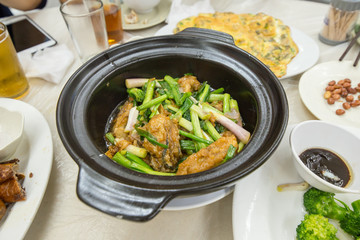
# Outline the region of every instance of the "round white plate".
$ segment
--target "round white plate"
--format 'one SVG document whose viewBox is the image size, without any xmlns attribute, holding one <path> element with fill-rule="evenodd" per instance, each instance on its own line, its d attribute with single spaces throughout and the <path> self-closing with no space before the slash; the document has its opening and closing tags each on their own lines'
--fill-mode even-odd
<svg viewBox="0 0 360 240">
<path fill-rule="evenodd" d="M 337 81 L 346 78 L 352 79 L 352 86 L 357 85 L 360 81 L 360 66 L 352 67 L 353 61 L 331 61 L 318 64 L 304 73 L 301 77 L 299 83 L 299 92 L 302 100 L 305 105 L 314 116 L 321 120 L 327 121 L 345 126 L 349 126 L 360 127 L 360 107 L 351 108 L 343 115 L 339 116 L 335 114 L 336 109 L 341 108 L 342 102 L 337 102 L 330 106 L 324 98 L 325 88 L 329 81 L 333 80 Z"/>
<path fill-rule="evenodd" d="M 23 101 L 4 98 L 0 98 L 0 106 L 13 111 L 18 111 L 23 113 L 25 118 L 24 123 L 24 136 L 17 150 L 11 158 L 17 158 L 20 160 L 19 165 L 19 172 L 25 175 L 23 186 L 26 192 L 26 200 L 11 205 L 6 214 L 0 222 L 0 239 L 11 239 L 16 240 L 24 237 L 36 214 L 41 202 L 47 186 L 51 170 L 53 158 L 53 153 L 52 136 L 47 121 L 37 109 Z"/>
<path fill-rule="evenodd" d="M 283 79 L 291 77 L 299 74 L 305 71 L 313 66 L 318 60 L 320 55 L 319 48 L 316 42 L 311 38 L 301 31 L 295 28 L 291 27 L 291 32 L 293 39 L 297 45 L 299 50 L 298 54 L 292 60 L 287 67 L 287 74 L 279 79 Z M 173 24 L 171 25 L 168 24 L 160 29 L 155 33 L 155 36 L 168 35 L 173 34 L 173 30 L 177 26 Z"/>
<path fill-rule="evenodd" d="M 184 210 L 191 209 L 204 206 L 210 204 L 219 200 L 225 197 L 232 192 L 233 192 L 234 186 L 232 186 L 214 192 L 193 196 L 181 196 L 177 197 L 172 200 L 165 206 L 163 210 Z"/>
<path fill-rule="evenodd" d="M 170 2 L 166 0 L 162 0 L 154 9 L 154 10 L 148 13 L 140 14 L 138 14 L 138 18 L 139 20 L 137 23 L 131 24 L 126 23 L 124 17 L 131 12 L 131 10 L 126 4 L 122 4 L 121 9 L 122 7 L 122 21 L 123 29 L 126 30 L 138 30 L 148 28 L 161 23 L 166 19 L 170 10 Z"/>
<path fill-rule="evenodd" d="M 252 240 L 265 239 L 269 240 L 290 239 L 295 239 L 297 226 L 303 219 L 305 212 L 302 202 L 304 191 L 294 191 L 278 192 L 277 187 L 279 184 L 303 182 L 301 178 L 298 174 L 293 163 L 289 143 L 289 136 L 292 126 L 289 126 L 278 148 L 265 164 L 253 173 L 237 182 L 234 192 L 232 217 L 233 221 L 233 230 L 234 240 Z M 359 194 L 349 194 L 344 193 L 340 194 L 335 194 L 337 198 L 342 200 L 348 204 L 360 198 Z M 338 234 L 339 239 L 353 239 L 339 229 Z M 360 129 L 352 128 L 352 132 L 360 137 Z"/>
</svg>

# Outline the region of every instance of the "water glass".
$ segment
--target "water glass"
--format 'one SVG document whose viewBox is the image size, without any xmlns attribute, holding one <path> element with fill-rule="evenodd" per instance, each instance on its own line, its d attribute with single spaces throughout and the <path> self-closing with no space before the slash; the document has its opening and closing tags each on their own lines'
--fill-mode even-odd
<svg viewBox="0 0 360 240">
<path fill-rule="evenodd" d="M 99 53 L 109 48 L 107 35 L 102 1 L 98 0 L 68 0 L 60 6 L 60 10 L 65 21 L 73 41 L 81 60 L 84 62 Z"/>
</svg>

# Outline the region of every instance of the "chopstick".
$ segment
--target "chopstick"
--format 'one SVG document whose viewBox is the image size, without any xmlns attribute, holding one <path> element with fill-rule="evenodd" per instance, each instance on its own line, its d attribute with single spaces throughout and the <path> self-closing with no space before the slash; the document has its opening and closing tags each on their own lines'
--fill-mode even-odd
<svg viewBox="0 0 360 240">
<path fill-rule="evenodd" d="M 339 59 L 339 61 L 342 61 L 343 59 L 349 51 L 351 48 L 355 43 L 358 38 L 359 36 L 360 38 L 360 30 L 359 30 L 356 35 L 352 40 L 344 52 Z M 360 52 L 359 52 L 353 65 L 353 66 L 357 66 L 358 63 L 360 58 Z"/>
<path fill-rule="evenodd" d="M 360 57 L 360 50 L 353 65 L 355 67 L 356 67 L 359 61 Z"/>
</svg>

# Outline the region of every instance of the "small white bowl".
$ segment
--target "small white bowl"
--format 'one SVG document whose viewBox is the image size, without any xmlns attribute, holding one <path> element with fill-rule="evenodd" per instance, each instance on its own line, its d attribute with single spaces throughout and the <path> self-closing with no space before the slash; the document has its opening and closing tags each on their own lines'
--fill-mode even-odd
<svg viewBox="0 0 360 240">
<path fill-rule="evenodd" d="M 160 0 L 124 0 L 123 2 L 131 9 L 132 9 L 137 13 L 142 14 L 151 12 L 160 2 Z"/>
<path fill-rule="evenodd" d="M 313 120 L 300 123 L 293 128 L 290 134 L 290 145 L 295 166 L 301 177 L 312 186 L 324 191 L 336 193 L 360 193 L 360 138 L 351 133 L 350 131 L 337 125 L 323 121 L 317 120 Z M 350 171 L 351 178 L 349 183 L 344 187 L 337 186 L 324 180 L 309 169 L 302 161 L 299 156 L 302 153 L 309 148 L 322 148 L 337 154 L 347 165 Z"/>
<path fill-rule="evenodd" d="M 24 126 L 24 117 L 22 113 L 18 112 L 10 111 L 4 108 L 0 107 L 0 162 L 8 160 L 15 152 L 20 143 L 23 134 Z"/>
</svg>

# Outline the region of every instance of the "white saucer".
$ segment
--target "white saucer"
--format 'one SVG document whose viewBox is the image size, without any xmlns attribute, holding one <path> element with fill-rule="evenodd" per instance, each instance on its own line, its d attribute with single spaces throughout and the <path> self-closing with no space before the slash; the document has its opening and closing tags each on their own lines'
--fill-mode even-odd
<svg viewBox="0 0 360 240">
<path fill-rule="evenodd" d="M 22 239 L 25 235 L 33 220 L 38 210 L 46 189 L 51 171 L 53 156 L 53 149 L 51 132 L 46 120 L 38 110 L 32 106 L 22 101 L 4 98 L 0 98 L 0 106 L 13 111 L 20 111 L 24 116 L 24 136 L 17 150 L 11 158 L 19 158 L 19 172 L 25 175 L 23 186 L 26 192 L 26 200 L 12 204 L 3 218 L 0 223 L 0 239 Z"/>
<path fill-rule="evenodd" d="M 232 192 L 233 192 L 234 186 L 232 186 L 214 192 L 193 196 L 180 196 L 170 201 L 163 209 L 164 210 L 185 210 L 204 206 L 210 204 L 219 200 L 225 197 Z"/>
<path fill-rule="evenodd" d="M 129 14 L 131 10 L 129 7 L 124 4 L 123 3 L 121 7 L 122 9 L 122 21 L 123 29 L 126 30 L 138 30 L 148 28 L 161 23 L 166 19 L 169 13 L 170 9 L 170 2 L 168 1 L 164 1 L 164 0 L 160 2 L 158 6 L 156 6 L 152 12 L 142 14 L 138 14 L 138 18 L 139 20 L 138 22 L 133 24 L 129 24 L 125 22 L 125 15 Z"/>
<path fill-rule="evenodd" d="M 318 64 L 307 71 L 301 76 L 299 83 L 299 91 L 302 101 L 312 114 L 318 118 L 318 119 L 330 122 L 344 126 L 351 126 L 360 128 L 360 107 L 352 108 L 346 111 L 344 115 L 337 116 L 335 112 L 337 108 L 342 108 L 342 102 L 337 102 L 330 106 L 324 98 L 325 89 L 329 81 L 333 80 L 338 81 L 345 78 L 348 78 L 352 80 L 352 85 L 354 86 L 360 83 L 360 66 L 353 67 L 353 61 L 331 61 Z M 357 92 L 356 97 L 360 94 Z"/>
</svg>

